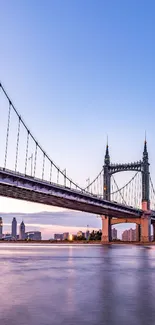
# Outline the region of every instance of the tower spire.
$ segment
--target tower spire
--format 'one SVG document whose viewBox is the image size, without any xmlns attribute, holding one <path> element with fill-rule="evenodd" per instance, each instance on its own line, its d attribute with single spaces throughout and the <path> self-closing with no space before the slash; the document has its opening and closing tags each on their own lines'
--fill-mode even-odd
<svg viewBox="0 0 155 325">
<path fill-rule="evenodd" d="M 105 165 L 109 165 L 110 164 L 110 160 L 109 149 L 108 142 L 108 138 L 107 136 L 107 141 L 106 150 L 105 157 L 104 161 Z"/>
<path fill-rule="evenodd" d="M 148 160 L 148 156 L 147 145 L 146 135 L 146 131 L 145 132 L 144 148 L 143 155 L 143 160 L 146 159 Z"/>
<path fill-rule="evenodd" d="M 108 145 L 108 134 L 107 136 L 107 147 Z"/>
<path fill-rule="evenodd" d="M 149 189 L 149 183 L 150 179 L 149 172 L 149 161 L 147 148 L 146 133 L 145 134 L 144 149 L 143 153 L 142 170 L 142 209 L 146 210 L 146 207 L 144 203 L 147 203 L 147 209 L 150 209 Z"/>
</svg>

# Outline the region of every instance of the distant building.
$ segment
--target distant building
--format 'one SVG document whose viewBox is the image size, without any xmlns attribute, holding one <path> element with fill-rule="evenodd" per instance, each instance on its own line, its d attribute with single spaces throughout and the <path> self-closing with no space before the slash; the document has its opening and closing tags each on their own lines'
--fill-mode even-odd
<svg viewBox="0 0 155 325">
<path fill-rule="evenodd" d="M 62 236 L 62 240 L 67 240 L 69 236 L 69 233 L 67 232 L 65 233 L 63 233 Z"/>
<path fill-rule="evenodd" d="M 62 240 L 63 238 L 63 234 L 54 234 L 54 240 Z"/>
<path fill-rule="evenodd" d="M 85 236 L 87 241 L 89 238 L 90 234 L 89 230 L 87 230 Z"/>
<path fill-rule="evenodd" d="M 72 241 L 74 238 L 75 237 L 71 234 L 69 234 L 68 239 L 70 241 Z"/>
<path fill-rule="evenodd" d="M 17 222 L 15 216 L 12 221 L 12 238 L 16 238 L 17 236 Z"/>
<path fill-rule="evenodd" d="M 0 239 L 2 239 L 3 235 L 3 221 L 1 216 L 0 218 Z"/>
<path fill-rule="evenodd" d="M 122 241 L 128 241 L 128 230 L 125 230 L 122 234 Z"/>
<path fill-rule="evenodd" d="M 136 229 L 134 229 L 130 228 L 129 230 L 125 230 L 122 234 L 122 241 L 136 241 L 137 233 Z"/>
<path fill-rule="evenodd" d="M 7 235 L 6 233 L 3 237 L 3 240 L 10 241 L 12 240 L 12 235 L 7 233 Z"/>
<path fill-rule="evenodd" d="M 81 232 L 83 231 L 78 231 L 77 233 L 77 237 L 85 237 L 85 233 Z"/>
<path fill-rule="evenodd" d="M 25 234 L 25 238 L 29 240 L 32 240 L 41 241 L 41 232 L 39 231 L 29 231 L 31 232 L 26 232 Z"/>
<path fill-rule="evenodd" d="M 112 240 L 116 240 L 117 238 L 117 229 L 113 228 L 112 229 Z"/>
<path fill-rule="evenodd" d="M 23 221 L 22 222 L 20 225 L 19 230 L 19 238 L 20 240 L 24 240 L 25 238 L 25 225 Z"/>
<path fill-rule="evenodd" d="M 135 241 L 136 240 L 135 235 L 135 230 L 131 228 L 131 229 L 128 230 L 128 241 Z"/>
</svg>

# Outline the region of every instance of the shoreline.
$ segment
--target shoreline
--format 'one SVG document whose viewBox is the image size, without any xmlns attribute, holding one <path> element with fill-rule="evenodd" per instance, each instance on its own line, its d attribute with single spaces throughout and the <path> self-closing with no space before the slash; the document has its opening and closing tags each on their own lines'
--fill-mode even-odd
<svg viewBox="0 0 155 325">
<path fill-rule="evenodd" d="M 15 244 L 42 244 L 59 245 L 87 245 L 85 246 L 94 245 L 110 246 L 113 245 L 121 245 L 138 246 L 143 246 L 148 245 L 155 246 L 155 242 L 122 242 L 118 241 L 114 242 L 104 242 L 104 243 L 100 241 L 52 241 L 48 240 L 34 241 L 36 240 L 30 241 L 19 240 L 17 241 L 12 241 L 0 240 L 0 244 Z"/>
</svg>

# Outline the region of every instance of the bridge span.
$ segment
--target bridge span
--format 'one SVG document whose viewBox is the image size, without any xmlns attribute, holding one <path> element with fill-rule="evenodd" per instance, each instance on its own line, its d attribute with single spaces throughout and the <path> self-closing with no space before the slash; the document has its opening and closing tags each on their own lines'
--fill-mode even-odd
<svg viewBox="0 0 155 325">
<path fill-rule="evenodd" d="M 153 224 L 154 234 L 155 239 L 155 189 L 150 175 L 147 143 L 145 138 L 142 159 L 136 162 L 124 163 L 111 163 L 108 143 L 107 143 L 103 166 L 99 174 L 91 181 L 87 179 L 87 186 L 81 186 L 71 179 L 66 172 L 66 168 L 63 170 L 57 166 L 36 139 L 13 104 L 10 98 L 0 82 L 0 96 L 4 96 L 1 102 L 4 109 L 4 118 L 1 127 L 3 131 L 1 135 L 0 168 L 0 196 L 28 201 L 80 211 L 100 215 L 102 220 L 102 242 L 109 242 L 111 239 L 111 228 L 113 224 L 132 221 L 136 223 L 139 228 L 138 233 L 140 234 L 139 238 L 142 242 L 146 242 L 150 241 L 151 235 L 151 224 Z M 135 172 L 135 174 L 127 184 L 120 188 L 117 183 L 114 174 L 126 171 Z M 6 128 L 4 125 L 6 120 Z"/>
<path fill-rule="evenodd" d="M 0 196 L 2 196 L 24 200 L 54 206 L 96 214 L 109 216 L 117 218 L 122 217 L 129 217 L 134 218 L 139 217 L 143 214 L 142 210 L 138 209 L 114 202 L 105 200 L 94 195 L 94 196 L 86 192 L 82 192 L 78 190 L 74 190 L 69 188 L 44 181 L 40 180 L 39 179 L 15 172 L 4 170 L 0 168 Z"/>
</svg>

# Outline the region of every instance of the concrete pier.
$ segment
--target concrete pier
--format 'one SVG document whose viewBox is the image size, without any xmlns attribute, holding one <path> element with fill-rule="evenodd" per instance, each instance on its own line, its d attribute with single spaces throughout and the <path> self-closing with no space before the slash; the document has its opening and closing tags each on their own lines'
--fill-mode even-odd
<svg viewBox="0 0 155 325">
<path fill-rule="evenodd" d="M 141 218 L 141 242 L 148 242 L 150 241 L 151 233 L 151 219 L 150 215 L 151 215 L 150 211 L 148 209 L 148 205 L 147 201 L 143 201 L 142 204 L 143 214 Z"/>
<path fill-rule="evenodd" d="M 107 216 L 101 216 L 102 220 L 102 237 L 101 242 L 105 243 L 106 241 L 106 243 L 111 241 L 111 218 Z"/>
</svg>

